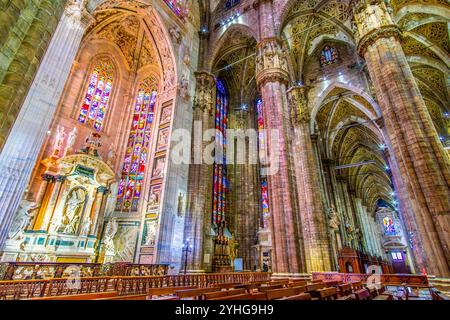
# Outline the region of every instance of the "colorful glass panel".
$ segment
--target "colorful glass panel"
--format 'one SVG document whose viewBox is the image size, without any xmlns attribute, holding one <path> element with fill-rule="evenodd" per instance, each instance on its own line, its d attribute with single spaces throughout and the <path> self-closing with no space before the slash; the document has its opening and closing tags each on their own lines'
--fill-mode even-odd
<svg viewBox="0 0 450 320">
<path fill-rule="evenodd" d="M 264 118 L 263 111 L 263 102 L 260 98 L 256 100 L 257 121 L 258 135 L 258 141 L 260 157 L 260 161 L 264 164 L 266 157 L 266 147 Z M 269 227 L 270 212 L 269 211 L 269 199 L 268 184 L 267 177 L 261 175 L 261 196 L 262 216 L 261 227 L 265 228 Z"/>
<path fill-rule="evenodd" d="M 228 10 L 232 8 L 240 3 L 240 0 L 227 0 L 225 3 L 225 9 Z"/>
<path fill-rule="evenodd" d="M 142 185 L 144 178 L 151 142 L 152 127 L 154 116 L 157 92 L 156 80 L 153 78 L 148 78 L 140 85 L 136 99 L 129 137 L 123 163 L 121 179 L 119 183 L 116 206 L 116 211 L 137 211 L 140 197 L 142 192 Z"/>
<path fill-rule="evenodd" d="M 338 52 L 335 48 L 328 45 L 326 45 L 321 52 L 320 61 L 321 66 L 324 66 L 332 64 L 336 62 L 338 58 Z"/>
<path fill-rule="evenodd" d="M 78 120 L 81 123 L 91 126 L 98 131 L 102 130 L 105 116 L 113 84 L 113 68 L 110 62 L 106 61 L 100 61 L 95 67 L 91 74 L 89 83 L 85 97 L 79 113 Z"/>
<path fill-rule="evenodd" d="M 213 183 L 213 223 L 218 224 L 225 220 L 226 204 L 226 194 L 228 187 L 226 157 L 226 140 L 227 118 L 228 100 L 229 100 L 226 88 L 222 80 L 218 78 L 217 83 L 216 110 L 215 111 L 215 127 L 216 131 L 215 140 L 215 157 Z M 219 152 L 221 150 L 224 152 Z"/>
<path fill-rule="evenodd" d="M 183 19 L 187 16 L 188 9 L 187 8 L 187 0 L 164 0 L 164 1 L 171 10 L 179 17 Z"/>
<path fill-rule="evenodd" d="M 387 217 L 387 216 L 383 218 L 383 223 L 386 235 L 395 235 L 396 233 L 396 232 L 395 228 L 394 223 L 391 217 Z"/>
</svg>

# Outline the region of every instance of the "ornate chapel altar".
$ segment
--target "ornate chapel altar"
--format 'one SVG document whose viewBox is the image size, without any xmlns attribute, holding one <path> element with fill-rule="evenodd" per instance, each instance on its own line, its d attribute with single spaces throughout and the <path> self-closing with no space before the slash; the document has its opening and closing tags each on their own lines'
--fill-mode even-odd
<svg viewBox="0 0 450 320">
<path fill-rule="evenodd" d="M 99 137 L 93 136 L 87 147 L 74 154 L 64 156 L 60 158 L 58 152 L 53 153 L 51 157 L 45 159 L 41 162 L 46 168 L 35 203 L 23 199 L 17 213 L 7 241 L 1 261 L 65 262 L 70 263 L 101 262 L 114 252 L 112 241 L 108 235 L 112 227 L 109 223 L 104 230 L 103 226 L 108 195 L 112 184 L 116 182 L 115 175 L 110 166 L 101 159 L 96 151 L 96 143 L 100 144 Z"/>
</svg>

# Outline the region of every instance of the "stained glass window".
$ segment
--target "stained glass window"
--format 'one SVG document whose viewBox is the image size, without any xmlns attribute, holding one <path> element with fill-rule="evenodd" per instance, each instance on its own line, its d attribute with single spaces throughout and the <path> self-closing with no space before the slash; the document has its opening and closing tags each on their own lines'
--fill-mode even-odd
<svg viewBox="0 0 450 320">
<path fill-rule="evenodd" d="M 221 79 L 217 79 L 217 93 L 216 100 L 215 123 L 216 134 L 215 139 L 216 151 L 215 157 L 213 183 L 213 223 L 217 225 L 221 222 L 225 220 L 226 204 L 226 194 L 228 186 L 226 159 L 226 136 L 227 122 L 228 96 L 227 91 L 223 82 Z M 219 152 L 221 150 L 224 152 Z"/>
<path fill-rule="evenodd" d="M 157 92 L 157 86 L 156 79 L 152 78 L 147 78 L 140 85 L 134 107 L 131 127 L 122 169 L 122 176 L 119 185 L 116 206 L 116 211 L 137 211 L 142 191 L 142 186 L 150 149 L 152 134 L 152 126 L 154 119 L 155 108 Z"/>
<path fill-rule="evenodd" d="M 240 3 L 240 0 L 227 0 L 225 4 L 225 9 L 228 10 L 237 5 Z"/>
<path fill-rule="evenodd" d="M 321 66 L 324 66 L 332 64 L 336 62 L 338 58 L 338 52 L 335 48 L 328 45 L 326 45 L 321 52 L 320 61 Z"/>
<path fill-rule="evenodd" d="M 94 68 L 90 77 L 89 85 L 78 118 L 78 122 L 91 126 L 98 131 L 102 130 L 105 115 L 110 97 L 113 83 L 113 69 L 112 64 L 108 61 L 100 61 Z"/>
<path fill-rule="evenodd" d="M 189 0 L 164 0 L 164 1 L 171 9 L 177 16 L 183 19 L 187 16 L 187 1 Z"/>
<path fill-rule="evenodd" d="M 258 133 L 258 140 L 260 156 L 260 161 L 265 164 L 266 154 L 266 144 L 264 128 L 263 106 L 263 102 L 260 98 L 256 100 L 257 121 Z M 261 175 L 261 196 L 262 216 L 261 227 L 265 228 L 269 227 L 269 219 L 270 215 L 269 208 L 269 201 L 268 186 L 267 177 Z"/>
<path fill-rule="evenodd" d="M 383 218 L 383 223 L 385 230 L 385 234 L 388 235 L 395 235 L 396 233 L 396 232 L 395 228 L 394 223 L 391 217 L 386 216 L 386 217 Z"/>
</svg>

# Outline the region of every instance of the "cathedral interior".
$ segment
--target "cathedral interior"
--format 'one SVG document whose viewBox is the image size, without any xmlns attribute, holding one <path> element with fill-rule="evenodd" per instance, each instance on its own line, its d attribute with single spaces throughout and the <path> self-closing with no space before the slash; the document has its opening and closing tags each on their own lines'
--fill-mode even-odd
<svg viewBox="0 0 450 320">
<path fill-rule="evenodd" d="M 0 265 L 17 264 L 106 264 L 161 265 L 170 274 L 194 274 L 244 272 L 269 273 L 274 277 L 302 278 L 317 272 L 367 274 L 374 268 L 381 274 L 429 275 L 439 279 L 450 279 L 450 5 L 444 0 L 63 0 L 0 0 Z"/>
</svg>

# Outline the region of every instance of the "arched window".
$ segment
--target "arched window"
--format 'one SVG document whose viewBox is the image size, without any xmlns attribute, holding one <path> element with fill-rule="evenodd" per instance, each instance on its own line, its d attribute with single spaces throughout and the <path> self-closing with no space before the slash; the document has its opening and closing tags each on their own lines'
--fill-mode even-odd
<svg viewBox="0 0 450 320">
<path fill-rule="evenodd" d="M 335 48 L 328 45 L 326 45 L 321 52 L 320 61 L 321 66 L 324 66 L 332 64 L 336 62 L 338 58 L 338 52 Z"/>
<path fill-rule="evenodd" d="M 396 232 L 393 220 L 391 217 L 387 216 L 383 218 L 383 223 L 385 231 L 385 235 L 395 235 L 396 233 Z"/>
<path fill-rule="evenodd" d="M 111 63 L 107 61 L 99 61 L 91 73 L 89 85 L 78 117 L 78 122 L 91 126 L 98 131 L 102 130 L 105 115 L 108 105 L 113 84 L 113 68 Z"/>
<path fill-rule="evenodd" d="M 228 10 L 237 5 L 240 3 L 240 0 L 227 0 L 225 3 L 225 9 Z"/>
<path fill-rule="evenodd" d="M 137 211 L 142 191 L 142 186 L 150 149 L 152 134 L 152 126 L 154 119 L 155 108 L 157 92 L 157 82 L 155 78 L 149 77 L 144 80 L 139 87 L 134 108 L 132 122 L 126 150 L 122 170 L 122 176 L 119 185 L 116 206 L 116 211 Z"/>
<path fill-rule="evenodd" d="M 178 17 L 183 18 L 181 19 L 186 18 L 188 9 L 187 8 L 187 0 L 164 0 L 164 1 Z"/>
<path fill-rule="evenodd" d="M 217 225 L 221 222 L 225 220 L 226 204 L 226 194 L 228 186 L 226 158 L 226 142 L 227 116 L 227 112 L 229 100 L 227 91 L 223 82 L 221 79 L 217 79 L 217 94 L 216 101 L 215 124 L 216 133 L 215 140 L 215 156 L 213 184 L 213 223 Z M 217 152 L 220 150 L 224 151 L 221 153 Z"/>
<path fill-rule="evenodd" d="M 266 160 L 266 145 L 264 127 L 263 106 L 263 102 L 261 98 L 256 100 L 257 121 L 258 131 L 258 140 L 260 156 L 260 160 Z M 261 196 L 262 216 L 261 227 L 265 228 L 269 227 L 270 212 L 269 211 L 269 201 L 268 186 L 267 177 L 261 175 Z"/>
</svg>

